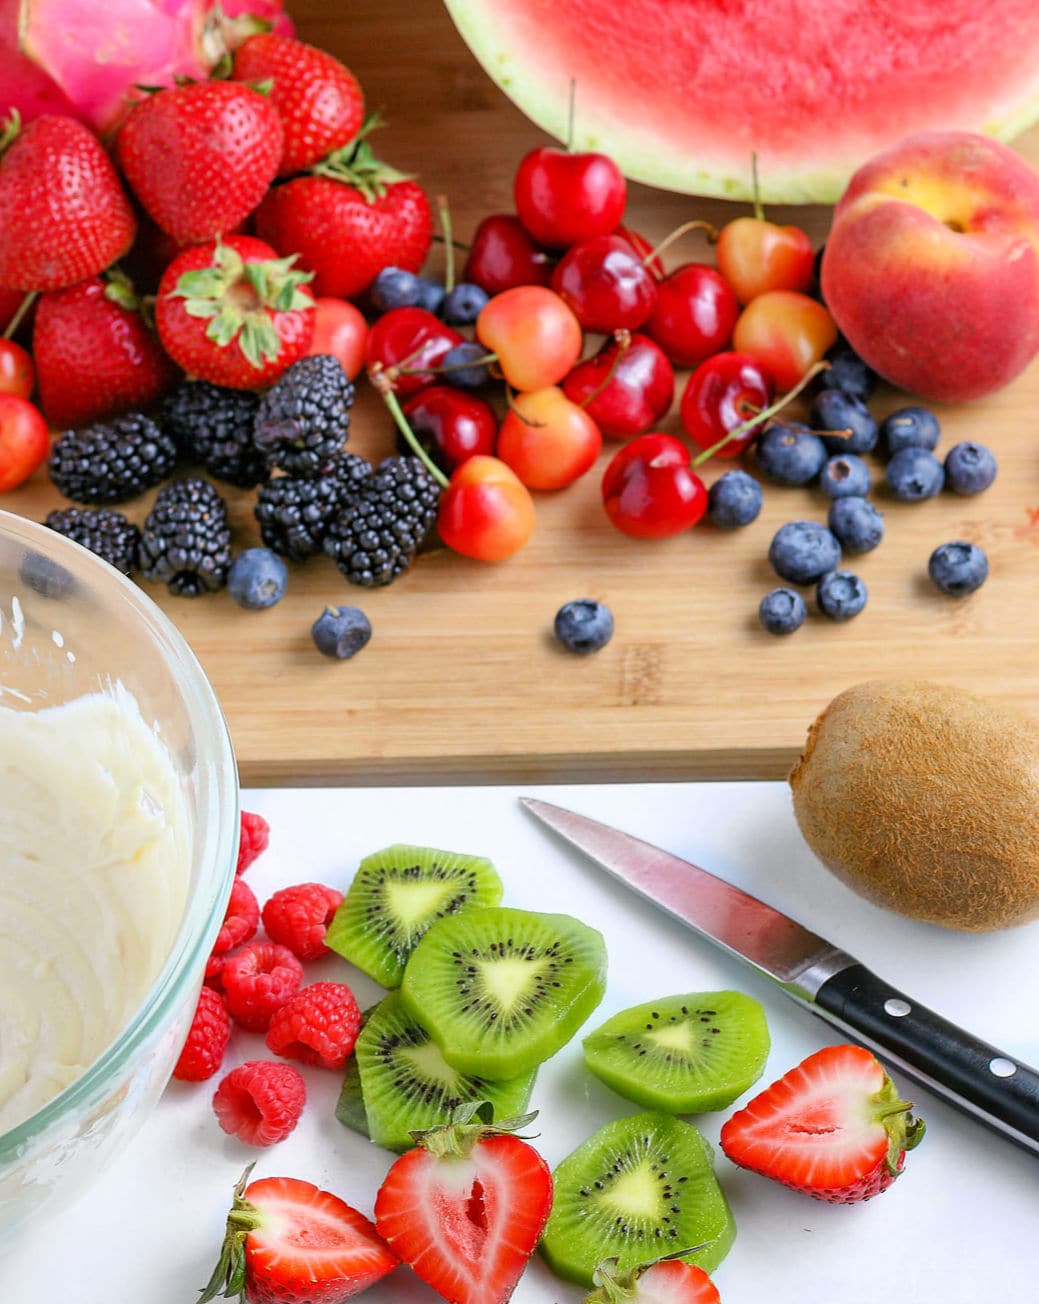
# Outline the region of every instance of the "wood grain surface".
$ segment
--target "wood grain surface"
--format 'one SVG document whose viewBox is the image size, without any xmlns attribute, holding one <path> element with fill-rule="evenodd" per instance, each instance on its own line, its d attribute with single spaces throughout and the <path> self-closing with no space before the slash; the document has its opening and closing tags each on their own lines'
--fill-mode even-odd
<svg viewBox="0 0 1039 1304">
<path fill-rule="evenodd" d="M 941 410 L 944 449 L 967 437 L 990 444 L 1000 461 L 996 484 L 979 498 L 942 497 L 916 506 L 883 500 L 887 537 L 878 551 L 853 563 L 871 590 L 866 612 L 846 626 L 812 615 L 796 636 L 778 640 L 758 630 L 757 601 L 776 582 L 765 560 L 769 539 L 781 522 L 802 517 L 826 519 L 820 493 L 767 487 L 764 513 L 750 528 L 728 535 L 705 525 L 672 540 L 639 543 L 615 532 L 601 511 L 598 468 L 566 492 L 538 495 L 538 525 L 532 542 L 510 562 L 490 567 L 443 552 L 422 556 L 411 572 L 384 591 L 351 589 L 324 557 L 292 572 L 287 598 L 267 613 L 243 613 L 226 594 L 190 602 L 148 589 L 183 631 L 211 678 L 230 723 L 244 782 L 249 784 L 442 782 L 514 779 L 781 777 L 800 748 L 808 723 L 836 692 L 864 678 L 910 674 L 951 681 L 1039 711 L 1039 365 L 997 395 L 969 407 Z M 482 215 L 511 208 L 511 177 L 522 152 L 544 139 L 492 85 L 462 43 L 438 0 L 296 0 L 299 34 L 345 59 L 391 124 L 377 139 L 379 152 L 450 200 L 457 235 L 464 240 Z M 957 601 L 939 596 L 926 577 L 927 557 L 937 544 L 956 538 L 974 540 L 988 551 L 992 577 L 974 596 Z M 616 637 L 599 655 L 578 659 L 553 644 L 552 619 L 561 602 L 580 597 L 603 599 L 616 615 Z M 734 206 L 634 187 L 629 223 L 655 240 L 694 215 L 720 224 L 742 210 Z M 362 605 L 375 628 L 370 646 L 349 663 L 332 663 L 315 653 L 308 628 L 326 604 Z M 394 451 L 391 422 L 367 385 L 362 385 L 349 447 L 374 458 Z M 0 505 L 39 520 L 59 499 L 40 475 Z M 249 495 L 231 491 L 236 546 L 258 543 Z M 828 210 L 775 210 L 769 216 L 805 223 L 817 242 L 825 236 Z M 1018 142 L 1024 155 L 1039 166 L 1039 131 Z M 905 401 L 890 391 L 877 397 L 878 414 Z M 705 257 L 694 235 L 675 258 Z M 142 520 L 151 497 L 131 505 L 130 514 Z M 709 481 L 732 463 L 707 468 Z M 678 430 L 676 413 L 661 428 Z"/>
</svg>

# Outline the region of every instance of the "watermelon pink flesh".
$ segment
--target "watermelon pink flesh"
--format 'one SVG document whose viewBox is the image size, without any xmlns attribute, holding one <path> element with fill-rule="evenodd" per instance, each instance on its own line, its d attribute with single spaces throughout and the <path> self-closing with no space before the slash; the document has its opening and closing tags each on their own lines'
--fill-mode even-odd
<svg viewBox="0 0 1039 1304">
<path fill-rule="evenodd" d="M 736 198 L 749 198 L 752 152 L 758 153 L 763 199 L 779 202 L 834 201 L 855 169 L 873 154 L 912 132 L 929 128 L 963 128 L 1009 139 L 1039 117 L 1039 0 L 800 0 L 445 0 L 457 27 L 487 72 L 529 117 L 559 139 L 566 139 L 570 82 L 576 82 L 575 148 L 599 148 L 611 154 L 629 177 L 668 189 Z"/>
</svg>

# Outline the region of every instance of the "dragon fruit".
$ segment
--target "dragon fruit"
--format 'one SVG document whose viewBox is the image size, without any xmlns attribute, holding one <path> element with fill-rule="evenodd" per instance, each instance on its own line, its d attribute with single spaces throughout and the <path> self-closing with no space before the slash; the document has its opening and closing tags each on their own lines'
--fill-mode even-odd
<svg viewBox="0 0 1039 1304">
<path fill-rule="evenodd" d="M 83 120 L 104 136 L 117 126 L 138 86 L 170 86 L 176 77 L 205 78 L 221 58 L 261 25 L 291 36 L 293 24 L 276 0 L 165 0 L 0 0 L 0 59 L 3 69 L 0 91 L 0 118 L 14 107 L 25 121 L 46 112 L 68 113 Z"/>
</svg>

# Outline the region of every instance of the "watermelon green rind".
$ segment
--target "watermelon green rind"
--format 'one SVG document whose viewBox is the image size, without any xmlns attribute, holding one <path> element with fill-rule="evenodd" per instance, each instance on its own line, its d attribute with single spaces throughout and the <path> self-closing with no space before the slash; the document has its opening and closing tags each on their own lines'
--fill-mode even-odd
<svg viewBox="0 0 1039 1304">
<path fill-rule="evenodd" d="M 1039 119 L 1039 4 L 1034 0 L 1005 0 L 998 6 L 979 6 L 976 0 L 876 0 L 791 0 L 779 7 L 768 0 L 628 0 L 444 0 L 460 33 L 488 74 L 527 116 L 559 141 L 567 139 L 571 79 L 577 91 L 572 147 L 604 150 L 632 180 L 675 191 L 744 200 L 751 196 L 751 153 L 758 153 L 762 196 L 768 202 L 834 202 L 858 165 L 897 140 L 918 130 L 960 128 L 1010 140 Z"/>
</svg>

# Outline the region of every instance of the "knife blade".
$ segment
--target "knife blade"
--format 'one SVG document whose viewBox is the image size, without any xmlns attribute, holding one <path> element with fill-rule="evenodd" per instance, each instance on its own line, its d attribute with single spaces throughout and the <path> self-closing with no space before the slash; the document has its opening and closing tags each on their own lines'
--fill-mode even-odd
<svg viewBox="0 0 1039 1304">
<path fill-rule="evenodd" d="M 539 799 L 519 798 L 525 809 L 615 878 L 693 930 L 769 978 L 790 997 L 934 1093 L 1023 1148 L 1039 1155 L 1039 1072 L 953 1024 L 882 980 L 854 957 L 776 909 L 692 863 L 601 822 Z"/>
</svg>

